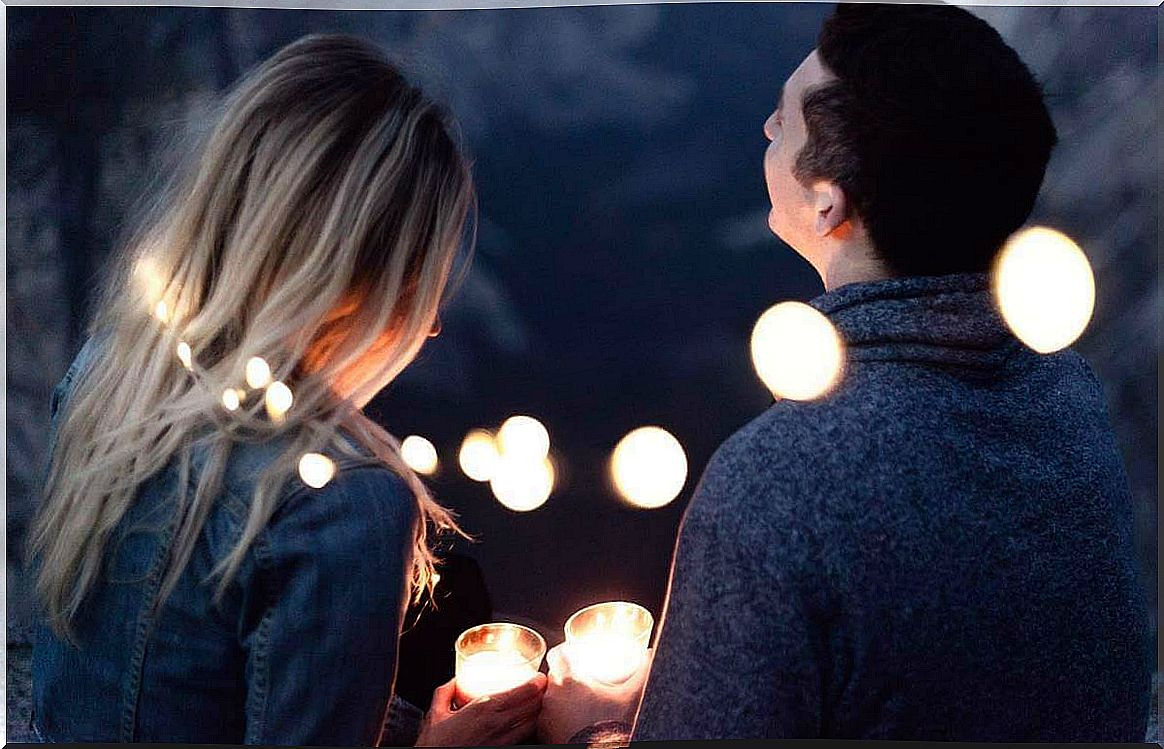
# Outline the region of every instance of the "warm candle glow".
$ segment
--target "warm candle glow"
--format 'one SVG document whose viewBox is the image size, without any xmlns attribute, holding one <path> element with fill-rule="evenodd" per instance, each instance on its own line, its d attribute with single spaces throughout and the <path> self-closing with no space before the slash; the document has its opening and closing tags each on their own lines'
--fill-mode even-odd
<svg viewBox="0 0 1164 749">
<path fill-rule="evenodd" d="M 480 482 L 488 482 L 492 477 L 499 459 L 499 453 L 493 437 L 489 432 L 482 430 L 473 430 L 466 435 L 458 454 L 458 460 L 462 470 L 470 479 Z"/>
<path fill-rule="evenodd" d="M 459 667 L 457 677 L 457 684 L 460 692 L 470 701 L 484 695 L 501 693 L 521 685 L 533 677 L 537 670 L 517 651 L 484 651 L 473 654 L 464 658 Z"/>
<path fill-rule="evenodd" d="M 567 654 L 572 669 L 585 678 L 608 684 L 617 684 L 625 681 L 635 674 L 644 663 L 654 619 L 647 610 L 635 604 L 626 602 L 606 602 L 584 608 L 572 615 L 565 625 Z"/>
<path fill-rule="evenodd" d="M 611 633 L 596 633 L 571 643 L 569 647 L 569 655 L 571 664 L 587 677 L 608 684 L 616 684 L 626 681 L 641 667 L 646 650 L 625 636 Z"/>
<path fill-rule="evenodd" d="M 245 378 L 248 385 L 254 389 L 260 389 L 266 387 L 271 381 L 271 370 L 266 360 L 258 356 L 250 358 L 246 363 L 245 368 Z"/>
<path fill-rule="evenodd" d="M 137 288 L 150 305 L 155 305 L 157 301 L 161 299 L 165 291 L 166 283 L 155 259 L 147 256 L 138 260 L 133 268 L 132 277 Z"/>
<path fill-rule="evenodd" d="M 331 481 L 336 472 L 336 465 L 330 458 L 319 453 L 305 453 L 301 458 L 298 465 L 299 474 L 304 483 L 313 488 L 321 488 Z"/>
<path fill-rule="evenodd" d="M 158 300 L 153 308 L 153 316 L 162 323 L 168 323 L 170 318 L 168 306 L 164 300 Z"/>
<path fill-rule="evenodd" d="M 751 339 L 751 350 L 754 366 L 760 378 L 776 397 L 798 400 L 810 400 L 820 397 L 833 388 L 839 378 L 843 359 L 843 349 L 840 337 L 831 322 L 821 313 L 807 304 L 796 302 L 783 302 L 772 307 L 761 316 L 754 327 Z"/>
<path fill-rule="evenodd" d="M 437 469 L 439 464 L 437 452 L 433 443 L 423 437 L 416 435 L 412 435 L 405 438 L 401 444 L 401 455 L 405 463 L 413 470 L 423 475 L 432 475 Z"/>
<path fill-rule="evenodd" d="M 461 705 L 483 696 L 506 692 L 528 681 L 538 672 L 546 650 L 545 641 L 538 633 L 526 627 L 509 623 L 490 623 L 471 628 L 460 635 L 455 644 L 456 665 L 455 670 L 457 703 Z"/>
<path fill-rule="evenodd" d="M 503 454 L 496 464 L 490 483 L 494 495 L 501 504 L 514 511 L 524 512 L 536 509 L 546 502 L 553 489 L 555 478 L 554 466 L 548 457 L 534 462 L 522 455 L 514 456 Z"/>
<path fill-rule="evenodd" d="M 184 367 L 188 370 L 192 370 L 192 351 L 190 346 L 184 341 L 179 341 L 176 348 L 177 357 L 178 357 Z"/>
<path fill-rule="evenodd" d="M 610 465 L 611 475 L 617 490 L 629 505 L 647 509 L 662 507 L 671 502 L 679 494 L 686 482 L 688 465 L 684 450 L 676 438 L 664 429 L 657 427 L 641 427 L 624 436 L 614 450 Z"/>
<path fill-rule="evenodd" d="M 276 422 L 280 422 L 293 404 L 293 394 L 289 387 L 281 381 L 274 381 L 267 386 L 264 399 L 267 412 L 270 418 Z"/>
<path fill-rule="evenodd" d="M 223 392 L 221 400 L 223 407 L 229 411 L 236 411 L 240 406 L 240 399 L 237 390 L 230 388 L 226 388 Z"/>
<path fill-rule="evenodd" d="M 1004 246 L 995 265 L 993 286 L 997 304 L 1005 321 L 1017 338 L 1037 352 L 1050 353 L 1071 345 L 1084 331 L 1093 313 L 1095 298 L 1094 276 L 1086 256 L 1075 242 L 1060 232 L 1044 227 L 1031 227 L 1015 233 Z"/>
<path fill-rule="evenodd" d="M 540 461 L 548 455 L 550 444 L 548 430 L 536 419 L 530 416 L 516 415 L 506 420 L 498 430 L 497 443 L 501 455 L 525 458 L 531 461 Z"/>
</svg>

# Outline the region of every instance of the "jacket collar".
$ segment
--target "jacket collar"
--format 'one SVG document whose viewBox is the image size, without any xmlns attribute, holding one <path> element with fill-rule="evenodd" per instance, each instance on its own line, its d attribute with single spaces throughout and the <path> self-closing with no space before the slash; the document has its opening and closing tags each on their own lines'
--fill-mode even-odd
<svg viewBox="0 0 1164 749">
<path fill-rule="evenodd" d="M 812 300 L 810 304 L 828 317 L 837 329 L 847 348 L 849 361 L 911 361 L 974 369 L 995 369 L 1003 365 L 1023 347 L 1007 328 L 993 302 L 988 274 L 956 274 L 943 276 L 911 277 L 849 284 L 830 291 Z"/>
</svg>

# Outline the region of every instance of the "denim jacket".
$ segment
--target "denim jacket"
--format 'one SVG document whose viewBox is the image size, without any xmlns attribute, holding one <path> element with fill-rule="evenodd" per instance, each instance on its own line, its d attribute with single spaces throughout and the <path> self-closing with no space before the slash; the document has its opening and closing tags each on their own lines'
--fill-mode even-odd
<svg viewBox="0 0 1164 749">
<path fill-rule="evenodd" d="M 145 484 L 107 542 L 102 572 L 74 620 L 74 643 L 61 639 L 43 622 L 38 626 L 32 666 L 35 731 L 45 741 L 106 742 L 256 743 L 294 745 L 373 745 L 384 738 L 397 663 L 397 645 L 407 599 L 411 541 L 418 513 L 405 481 L 386 468 L 332 455 L 338 470 L 327 486 L 314 490 L 292 476 L 270 521 L 255 541 L 221 601 L 214 601 L 217 580 L 209 573 L 236 543 L 247 517 L 255 477 L 278 455 L 279 443 L 237 445 L 229 458 L 220 495 L 206 520 L 191 557 L 171 595 L 163 603 L 158 595 L 171 551 L 176 466 L 168 467 Z M 83 349 L 53 395 L 53 442 L 58 415 L 66 408 L 76 379 L 92 355 L 92 342 Z"/>
</svg>

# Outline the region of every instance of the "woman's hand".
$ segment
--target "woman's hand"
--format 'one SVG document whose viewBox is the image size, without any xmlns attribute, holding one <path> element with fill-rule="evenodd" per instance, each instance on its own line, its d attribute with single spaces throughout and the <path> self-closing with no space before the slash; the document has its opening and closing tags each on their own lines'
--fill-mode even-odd
<svg viewBox="0 0 1164 749">
<path fill-rule="evenodd" d="M 572 674 L 566 647 L 561 645 L 552 649 L 547 655 L 550 672 L 549 682 L 538 721 L 538 735 L 543 744 L 566 744 L 582 729 L 607 721 L 619 721 L 631 726 L 634 721 L 650 667 L 653 650 L 649 650 L 642 667 L 623 684 L 609 685 L 578 679 Z"/>
<path fill-rule="evenodd" d="M 455 679 L 437 688 L 434 692 L 431 706 L 422 723 L 416 746 L 449 747 L 513 745 L 533 737 L 547 679 L 544 674 L 539 673 L 524 684 L 508 692 L 478 698 L 454 710 Z"/>
</svg>

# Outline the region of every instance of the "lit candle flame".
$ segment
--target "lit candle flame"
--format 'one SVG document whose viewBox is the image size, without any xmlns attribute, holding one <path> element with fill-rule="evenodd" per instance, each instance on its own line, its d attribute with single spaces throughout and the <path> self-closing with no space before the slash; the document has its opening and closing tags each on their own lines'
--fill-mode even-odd
<svg viewBox="0 0 1164 749">
<path fill-rule="evenodd" d="M 843 348 L 840 337 L 833 325 L 823 314 L 806 304 L 799 302 L 782 302 L 768 309 L 757 321 L 751 337 L 751 352 L 755 368 L 760 378 L 776 397 L 802 401 L 816 399 L 831 390 L 839 379 L 843 358 Z"/>
<path fill-rule="evenodd" d="M 1002 316 L 1016 337 L 1038 353 L 1050 353 L 1070 346 L 1087 327 L 1094 309 L 1095 289 L 1093 272 L 1085 254 L 1075 242 L 1060 232 L 1044 227 L 1031 227 L 1015 233 L 1006 243 L 1000 253 L 994 269 L 994 293 Z"/>
<path fill-rule="evenodd" d="M 459 662 L 456 675 L 456 687 L 465 702 L 484 696 L 506 692 L 519 686 L 535 676 L 537 672 L 537 665 L 533 665 L 519 652 L 509 649 L 483 650 L 466 656 Z"/>
<path fill-rule="evenodd" d="M 679 494 L 686 482 L 688 466 L 685 452 L 677 439 L 664 429 L 657 427 L 641 427 L 627 434 L 618 444 L 613 452 L 610 465 L 611 475 L 616 488 L 626 502 L 635 507 L 647 509 L 659 508 L 668 504 Z"/>
<path fill-rule="evenodd" d="M 168 323 L 170 318 L 169 310 L 168 306 L 164 300 L 158 300 L 154 306 L 153 311 L 153 316 L 162 323 Z"/>
<path fill-rule="evenodd" d="M 330 458 L 319 453 L 310 452 L 304 454 L 301 458 L 298 465 L 299 474 L 304 483 L 313 488 L 319 489 L 329 483 L 336 473 L 336 465 Z"/>
<path fill-rule="evenodd" d="M 567 655 L 572 669 L 576 669 L 582 677 L 609 684 L 623 683 L 636 673 L 644 662 L 654 619 L 646 609 L 633 603 L 616 601 L 597 604 L 583 608 L 568 619 L 565 628 Z"/>
<path fill-rule="evenodd" d="M 456 704 L 461 705 L 480 697 L 508 691 L 524 683 L 535 676 L 545 655 L 546 645 L 544 639 L 532 629 L 511 623 L 489 623 L 470 628 L 459 636 L 454 645 L 455 657 Z"/>
<path fill-rule="evenodd" d="M 437 452 L 432 442 L 423 437 L 416 435 L 407 436 L 402 442 L 400 450 L 404 462 L 413 470 L 423 475 L 431 475 L 436 472 L 439 464 Z"/>
</svg>

